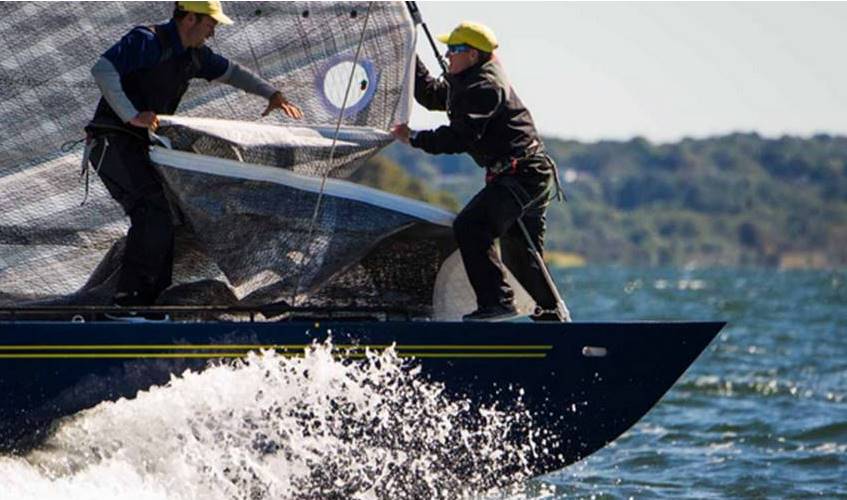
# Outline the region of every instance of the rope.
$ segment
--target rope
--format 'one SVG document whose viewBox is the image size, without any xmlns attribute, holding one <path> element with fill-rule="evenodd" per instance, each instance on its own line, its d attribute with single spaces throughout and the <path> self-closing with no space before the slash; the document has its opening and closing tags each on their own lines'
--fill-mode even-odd
<svg viewBox="0 0 847 500">
<path fill-rule="evenodd" d="M 85 149 L 82 160 L 82 168 L 80 176 L 84 179 L 85 186 L 84 191 L 84 197 L 80 205 L 80 206 L 84 206 L 89 196 L 90 176 L 90 172 L 91 168 L 89 163 L 90 155 L 94 148 L 96 147 L 98 139 L 94 138 L 89 142 L 87 143 Z M 94 169 L 95 174 L 99 174 L 100 169 L 104 160 L 106 152 L 109 147 L 109 142 L 108 137 L 103 137 L 104 142 L 102 151 L 98 162 Z"/>
<path fill-rule="evenodd" d="M 327 163 L 331 166 L 333 161 L 341 126 L 346 109 L 348 99 L 364 40 L 373 2 L 371 0 L 368 4 L 364 22 L 347 85 L 342 105 L 340 109 L 335 129 Z M 308 235 L 306 240 L 307 250 L 309 244 L 312 240 L 315 226 L 318 218 L 326 184 L 330 169 L 322 176 L 320 188 L 317 199 L 309 226 Z M 303 270 L 302 265 L 300 271 L 297 275 L 297 279 L 290 304 L 296 306 L 297 295 L 300 290 L 302 280 Z M 307 261 L 305 252 L 303 252 L 303 264 Z"/>
<path fill-rule="evenodd" d="M 60 151 L 63 153 L 69 153 L 79 145 L 85 142 L 86 138 L 84 137 L 77 140 L 70 140 L 63 143 L 60 147 Z"/>
</svg>

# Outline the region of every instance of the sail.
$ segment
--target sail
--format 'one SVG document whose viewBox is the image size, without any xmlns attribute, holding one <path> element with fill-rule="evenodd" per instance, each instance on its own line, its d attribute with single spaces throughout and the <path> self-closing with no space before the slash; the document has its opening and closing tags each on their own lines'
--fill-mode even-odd
<svg viewBox="0 0 847 500">
<path fill-rule="evenodd" d="M 426 313 L 432 302 L 432 289 L 440 265 L 454 249 L 451 227 L 454 214 L 430 205 L 338 179 L 323 179 L 302 174 L 295 167 L 304 165 L 300 156 L 335 143 L 336 153 L 354 163 L 354 157 L 369 149 L 374 136 L 359 128 L 341 129 L 335 138 L 331 131 L 207 119 L 166 117 L 160 130 L 168 146 L 154 146 L 150 158 L 159 171 L 184 224 L 208 260 L 215 263 L 237 301 L 262 304 L 283 299 L 304 306 L 390 307 Z"/>
<path fill-rule="evenodd" d="M 391 140 L 389 126 L 408 120 L 415 37 L 413 23 L 403 3 L 231 2 L 224 6 L 236 25 L 219 27 L 211 48 L 268 79 L 304 111 L 305 119 L 298 123 L 278 113 L 260 120 L 265 101 L 223 84 L 194 80 L 177 113 L 161 131 L 173 148 L 157 147 L 152 156 L 165 181 L 178 223 L 174 286 L 186 293 L 166 292 L 171 300 L 231 302 L 289 300 L 308 305 L 342 299 L 366 305 L 432 304 L 432 280 L 451 249 L 450 214 L 341 181 Z M 171 16 L 172 2 L 48 2 L 0 4 L 0 159 L 0 303 L 17 304 L 27 300 L 105 303 L 113 290 L 128 220 L 94 175 L 86 203 L 80 207 L 84 191 L 80 176 L 81 148 L 67 147 L 80 137 L 100 95 L 89 72 L 96 59 L 133 26 L 157 24 Z M 400 255 L 409 262 L 410 276 L 401 277 Z M 193 154 L 191 166 L 176 160 Z"/>
</svg>

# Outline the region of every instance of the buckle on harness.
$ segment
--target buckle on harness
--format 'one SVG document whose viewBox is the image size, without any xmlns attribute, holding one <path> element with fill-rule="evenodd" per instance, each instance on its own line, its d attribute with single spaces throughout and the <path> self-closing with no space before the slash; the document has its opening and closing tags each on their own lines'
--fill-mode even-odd
<svg viewBox="0 0 847 500">
<path fill-rule="evenodd" d="M 514 158 L 509 158 L 511 159 L 496 162 L 486 168 L 486 182 L 490 182 L 500 175 L 514 175 L 517 171 L 518 159 Z"/>
</svg>

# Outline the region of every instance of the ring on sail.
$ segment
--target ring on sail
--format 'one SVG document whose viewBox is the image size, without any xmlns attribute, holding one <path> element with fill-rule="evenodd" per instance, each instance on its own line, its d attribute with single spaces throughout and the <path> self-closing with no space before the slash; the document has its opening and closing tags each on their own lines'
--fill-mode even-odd
<svg viewBox="0 0 847 500">
<path fill-rule="evenodd" d="M 317 92 L 329 112 L 338 114 L 343 110 L 344 116 L 351 116 L 366 108 L 373 98 L 377 88 L 378 74 L 372 61 L 365 59 L 354 61 L 352 57 L 339 57 L 330 61 L 319 75 L 317 82 Z M 351 73 L 353 78 L 347 98 L 346 108 L 344 104 L 344 99 Z"/>
</svg>

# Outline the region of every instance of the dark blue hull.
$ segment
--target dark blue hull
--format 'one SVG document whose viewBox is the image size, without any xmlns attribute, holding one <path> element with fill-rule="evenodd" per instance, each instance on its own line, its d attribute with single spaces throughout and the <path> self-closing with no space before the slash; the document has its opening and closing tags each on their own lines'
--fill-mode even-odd
<svg viewBox="0 0 847 500">
<path fill-rule="evenodd" d="M 380 348 L 395 343 L 401 356 L 417 357 L 429 379 L 444 382 L 448 391 L 466 396 L 479 404 L 513 401 L 514 391 L 504 390 L 510 385 L 524 389 L 523 404 L 533 414 L 535 428 L 557 437 L 549 452 L 534 458 L 530 468 L 538 474 L 561 468 L 596 451 L 619 436 L 649 411 L 721 330 L 724 323 L 580 323 L 560 324 L 395 322 L 163 323 L 55 322 L 9 321 L 0 323 L 0 450 L 22 450 L 40 443 L 55 420 L 103 401 L 132 396 L 139 390 L 167 382 L 172 374 L 191 368 L 203 368 L 213 359 L 241 357 L 250 350 L 268 347 L 293 354 L 302 353 L 305 345 L 325 339 L 331 329 L 333 344 L 342 350 L 352 345 L 361 350 L 343 351 L 354 358 L 362 353 L 361 346 Z"/>
</svg>

